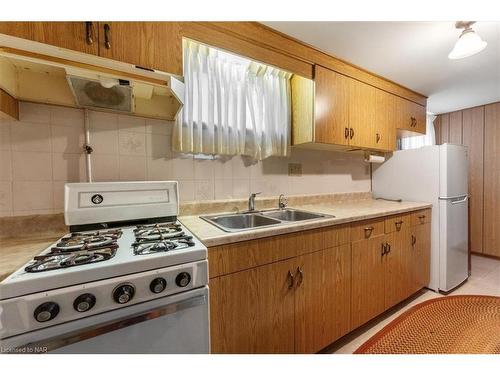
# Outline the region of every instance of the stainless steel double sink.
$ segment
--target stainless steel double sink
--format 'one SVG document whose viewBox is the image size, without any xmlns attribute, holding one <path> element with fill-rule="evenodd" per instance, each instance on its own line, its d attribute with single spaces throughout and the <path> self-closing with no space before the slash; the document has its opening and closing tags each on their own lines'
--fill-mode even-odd
<svg viewBox="0 0 500 375">
<path fill-rule="evenodd" d="M 227 232 L 237 232 L 259 228 L 287 224 L 294 222 L 334 217 L 335 216 L 299 210 L 288 208 L 271 210 L 246 212 L 242 213 L 204 216 L 199 216 L 204 220 L 221 229 Z"/>
</svg>

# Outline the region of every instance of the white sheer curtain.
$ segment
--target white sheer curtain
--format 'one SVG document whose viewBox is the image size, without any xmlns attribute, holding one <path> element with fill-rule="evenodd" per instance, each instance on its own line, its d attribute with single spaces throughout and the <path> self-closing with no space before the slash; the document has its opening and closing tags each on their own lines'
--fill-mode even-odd
<svg viewBox="0 0 500 375">
<path fill-rule="evenodd" d="M 419 148 L 424 146 L 436 144 L 435 139 L 435 132 L 433 122 L 436 116 L 431 114 L 427 114 L 426 119 L 426 135 L 407 137 L 401 139 L 401 149 L 412 149 Z"/>
<path fill-rule="evenodd" d="M 290 74 L 273 68 L 254 63 L 249 60 L 202 45 L 192 41 L 183 40 L 185 90 L 184 107 L 174 128 L 173 139 L 173 150 L 184 153 L 196 153 L 226 155 L 249 155 L 256 159 L 262 159 L 272 155 L 286 156 L 289 152 L 291 114 Z"/>
</svg>

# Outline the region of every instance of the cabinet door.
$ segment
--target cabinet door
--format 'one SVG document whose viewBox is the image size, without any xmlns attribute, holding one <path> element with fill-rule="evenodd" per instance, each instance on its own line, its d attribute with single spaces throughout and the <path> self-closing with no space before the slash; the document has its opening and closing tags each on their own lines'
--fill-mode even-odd
<svg viewBox="0 0 500 375">
<path fill-rule="evenodd" d="M 379 90 L 374 87 L 356 80 L 351 80 L 350 86 L 349 105 L 349 124 L 350 128 L 349 143 L 350 146 L 367 148 L 373 148 L 376 143 L 376 126 L 375 126 L 377 115 L 377 91 Z"/>
<path fill-rule="evenodd" d="M 483 223 L 483 154 L 484 120 L 484 106 L 468 109 L 463 111 L 463 144 L 468 147 L 469 195 L 469 247 L 471 251 L 478 253 L 482 253 Z"/>
<path fill-rule="evenodd" d="M 294 299 L 295 289 L 289 288 L 291 280 L 288 276 L 288 272 L 295 272 L 298 262 L 294 259 L 266 265 L 216 278 L 210 280 L 211 332 L 212 353 L 294 353 Z"/>
<path fill-rule="evenodd" d="M 342 145 L 347 145 L 348 141 L 349 101 L 349 84 L 351 79 L 321 66 L 315 65 L 315 131 L 314 136 L 315 142 L 320 143 Z"/>
<path fill-rule="evenodd" d="M 408 103 L 410 110 L 411 118 L 414 118 L 414 122 L 413 131 L 416 132 L 424 134 L 426 133 L 426 107 L 413 102 L 408 101 Z"/>
<path fill-rule="evenodd" d="M 391 151 L 396 150 L 396 105 L 395 96 L 382 90 L 377 89 L 375 94 L 376 102 L 376 119 L 374 125 L 375 136 L 373 142 L 373 148 L 384 151 Z"/>
<path fill-rule="evenodd" d="M 0 33 L 31 40 L 38 42 L 85 53 L 97 55 L 98 51 L 97 22 L 4 22 L 0 22 Z"/>
<path fill-rule="evenodd" d="M 462 144 L 462 111 L 457 111 L 449 114 L 449 137 L 448 142 L 450 143 L 459 145 Z"/>
<path fill-rule="evenodd" d="M 300 353 L 315 353 L 350 331 L 350 299 L 351 265 L 351 253 L 350 244 L 328 249 L 302 256 L 298 260 L 298 268 L 296 276 L 295 314 L 295 352 Z"/>
<path fill-rule="evenodd" d="M 431 236 L 431 226 L 430 222 L 425 222 L 427 223 L 417 225 L 412 227 L 411 248 L 411 263 L 412 285 L 412 289 L 411 293 L 413 293 L 428 285 L 430 280 L 430 258 Z"/>
<path fill-rule="evenodd" d="M 500 232 L 499 228 L 500 220 L 500 127 L 500 103 L 485 105 L 484 152 L 484 218 L 483 229 L 484 233 L 483 254 L 500 257 Z"/>
<path fill-rule="evenodd" d="M 400 231 L 396 231 L 386 235 L 387 243 L 388 244 L 387 253 L 384 257 L 384 275 L 385 279 L 384 284 L 385 293 L 384 298 L 386 310 L 408 297 L 411 293 L 411 272 L 410 233 L 409 228 L 406 224 Z"/>
<path fill-rule="evenodd" d="M 182 75 L 182 43 L 179 24 L 175 22 L 99 22 L 99 56 L 132 64 L 144 68 L 158 70 L 178 75 Z"/>
<path fill-rule="evenodd" d="M 383 246 L 386 239 L 385 235 L 381 235 L 365 240 L 356 241 L 352 243 L 352 260 L 351 265 L 352 271 L 351 294 L 351 329 L 357 328 L 363 324 L 381 313 L 385 310 L 384 291 L 384 255 L 382 254 Z"/>
</svg>

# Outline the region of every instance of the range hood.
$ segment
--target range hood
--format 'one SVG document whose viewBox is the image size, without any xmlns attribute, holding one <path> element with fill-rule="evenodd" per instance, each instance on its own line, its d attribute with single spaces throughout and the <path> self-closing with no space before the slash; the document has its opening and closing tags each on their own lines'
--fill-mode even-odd
<svg viewBox="0 0 500 375">
<path fill-rule="evenodd" d="M 26 101 L 60 105 L 79 108 L 87 108 L 161 119 L 175 120 L 183 105 L 184 89 L 184 84 L 179 78 L 160 72 L 151 72 L 126 64 L 125 68 L 123 63 L 116 63 L 116 68 L 108 62 L 106 67 L 71 60 L 5 47 L 0 47 L 0 87 L 16 99 Z"/>
</svg>

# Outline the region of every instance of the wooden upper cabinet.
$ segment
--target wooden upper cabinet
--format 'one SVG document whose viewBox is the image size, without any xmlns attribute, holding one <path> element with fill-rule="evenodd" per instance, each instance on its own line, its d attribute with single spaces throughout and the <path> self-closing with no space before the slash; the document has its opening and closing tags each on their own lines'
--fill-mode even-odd
<svg viewBox="0 0 500 375">
<path fill-rule="evenodd" d="M 374 87 L 359 81 L 351 80 L 349 100 L 349 124 L 350 128 L 349 141 L 349 145 L 356 147 L 362 147 L 373 148 L 376 143 L 376 130 L 377 106 L 377 89 Z"/>
<path fill-rule="evenodd" d="M 182 65 L 182 41 L 179 24 L 175 22 L 99 22 L 99 56 L 132 64 L 142 68 L 158 70 L 169 73 L 181 76 L 183 72 Z"/>
<path fill-rule="evenodd" d="M 395 97 L 395 106 L 397 113 L 397 121 L 396 128 L 407 131 L 425 134 L 426 132 L 426 107 L 416 103 L 410 101 L 400 97 Z"/>
<path fill-rule="evenodd" d="M 396 128 L 397 116 L 395 100 L 395 96 L 382 90 L 377 90 L 376 95 L 377 116 L 374 127 L 375 133 L 375 141 L 374 148 L 382 150 L 390 150 L 388 151 L 396 150 Z"/>
<path fill-rule="evenodd" d="M 55 46 L 89 54 L 98 55 L 98 45 L 97 22 L 0 22 L 0 34 L 5 34 L 17 37 Z"/>
<path fill-rule="evenodd" d="M 348 145 L 349 109 L 349 97 L 350 79 L 333 71 L 316 65 L 315 74 L 315 109 L 314 114 L 315 124 L 314 141 L 320 143 L 342 145 Z"/>
</svg>

